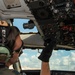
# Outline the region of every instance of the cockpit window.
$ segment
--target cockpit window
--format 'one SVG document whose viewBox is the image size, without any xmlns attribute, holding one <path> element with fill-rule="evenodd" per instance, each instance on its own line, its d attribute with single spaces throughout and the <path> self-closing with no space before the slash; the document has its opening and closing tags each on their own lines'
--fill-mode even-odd
<svg viewBox="0 0 75 75">
<path fill-rule="evenodd" d="M 28 19 L 14 19 L 13 25 L 18 27 L 20 31 L 20 32 L 24 33 L 33 32 L 37 32 L 37 28 L 35 27 L 34 23 L 33 23 Z"/>
<path fill-rule="evenodd" d="M 50 62 L 49 62 L 51 70 L 57 70 L 70 71 L 75 71 L 75 51 L 71 50 L 73 51 L 60 50 L 56 50 L 58 51 L 54 50 L 50 59 Z M 38 58 L 38 57 L 40 53 L 39 54 L 37 49 L 35 50 L 26 49 L 22 52 L 25 52 L 21 55 L 20 59 L 21 65 L 23 70 L 40 70 L 41 68 L 41 62 Z M 41 50 L 40 51 L 41 53 Z"/>
<path fill-rule="evenodd" d="M 26 49 L 24 51 L 23 49 L 23 54 L 20 56 L 20 60 L 21 64 L 23 70 L 32 70 L 36 69 L 37 70 L 41 68 L 41 62 L 38 58 L 39 54 L 37 48 L 36 50 Z"/>
<path fill-rule="evenodd" d="M 71 71 L 75 71 L 75 50 L 54 50 L 50 59 L 50 63 L 49 61 L 50 65 L 51 70 L 56 70 Z M 22 69 L 26 70 L 31 69 L 31 70 L 34 69 L 36 70 L 41 69 L 41 62 L 38 58 L 38 57 L 40 54 L 37 49 L 31 50 L 33 49 L 25 49 L 24 48 L 23 53 L 20 57 L 20 61 Z M 32 29 L 28 29 L 26 25 L 25 27 L 27 28 L 23 28 L 23 24 L 26 23 L 28 23 L 29 20 L 27 19 L 14 19 L 14 23 L 13 24 L 19 28 L 19 29 L 22 33 L 33 32 L 38 32 L 36 26 L 35 28 L 35 25 L 33 29 L 33 25 L 32 23 L 32 27 L 29 27 Z M 40 52 L 42 51 L 40 50 L 39 50 Z"/>
<path fill-rule="evenodd" d="M 57 51 L 53 51 L 53 52 L 52 56 L 50 60 L 52 61 L 50 61 L 51 69 L 54 70 L 58 70 L 71 71 L 75 71 L 75 51 L 71 50 L 72 51 L 59 50 Z"/>
</svg>

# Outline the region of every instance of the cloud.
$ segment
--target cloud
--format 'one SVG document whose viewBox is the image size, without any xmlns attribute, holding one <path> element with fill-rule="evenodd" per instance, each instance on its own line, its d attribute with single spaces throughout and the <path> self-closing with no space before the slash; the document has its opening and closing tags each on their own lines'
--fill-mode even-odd
<svg viewBox="0 0 75 75">
<path fill-rule="evenodd" d="M 66 57 L 62 57 L 63 66 L 64 65 L 66 65 L 64 66 L 69 65 L 69 56 L 64 56 Z"/>
<path fill-rule="evenodd" d="M 75 62 L 75 52 L 71 52 L 71 60 Z"/>
<path fill-rule="evenodd" d="M 22 56 L 22 57 L 26 57 L 27 55 L 27 53 L 23 53 Z"/>
<path fill-rule="evenodd" d="M 75 52 L 73 51 L 72 50 L 71 55 L 75 57 Z"/>
<path fill-rule="evenodd" d="M 22 65 L 23 70 L 24 68 L 27 69 L 32 69 L 30 68 L 35 69 L 37 69 L 35 68 L 39 69 L 41 65 L 40 66 L 41 62 L 38 58 L 37 58 L 39 54 L 40 53 L 38 53 L 34 55 L 30 55 L 30 58 L 29 55 L 30 54 L 24 53 L 23 54 L 20 58 L 21 61 L 20 61 Z M 25 57 L 24 58 L 24 56 L 25 56 Z"/>
<path fill-rule="evenodd" d="M 74 70 L 75 68 L 75 52 L 71 51 L 73 52 L 69 51 L 71 52 L 63 51 L 53 51 L 53 53 L 50 59 L 50 63 L 49 61 L 51 69 L 56 70 Z M 28 53 L 26 52 L 25 51 L 21 57 L 20 56 L 21 60 L 22 68 L 25 69 L 41 69 L 41 62 L 38 58 L 38 56 L 41 54 L 36 51 L 30 51 L 32 52 L 29 51 Z"/>
<path fill-rule="evenodd" d="M 53 65 L 60 65 L 61 60 L 57 58 L 58 59 L 52 60 L 51 59 L 50 64 Z"/>
</svg>

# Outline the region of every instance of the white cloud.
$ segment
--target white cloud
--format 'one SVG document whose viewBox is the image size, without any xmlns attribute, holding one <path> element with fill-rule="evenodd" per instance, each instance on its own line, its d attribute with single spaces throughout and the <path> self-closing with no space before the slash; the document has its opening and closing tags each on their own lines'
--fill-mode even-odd
<svg viewBox="0 0 75 75">
<path fill-rule="evenodd" d="M 74 61 L 75 63 L 75 57 L 72 57 L 72 61 Z"/>
<path fill-rule="evenodd" d="M 60 65 L 61 60 L 57 58 L 57 59 L 50 61 L 50 64 L 53 65 Z"/>
<path fill-rule="evenodd" d="M 64 58 L 63 56 L 63 65 L 69 65 L 69 56 L 65 56 Z"/>
<path fill-rule="evenodd" d="M 34 55 L 30 57 L 32 58 L 30 59 L 36 59 L 36 55 Z"/>
<path fill-rule="evenodd" d="M 60 59 L 56 59 L 57 65 L 59 65 L 61 61 Z"/>
<path fill-rule="evenodd" d="M 22 56 L 22 57 L 26 57 L 27 55 L 27 53 L 23 53 Z"/>
<path fill-rule="evenodd" d="M 71 52 L 71 54 L 74 58 L 75 56 L 75 52 L 73 52 L 75 51 Z"/>
<path fill-rule="evenodd" d="M 75 52 L 71 52 L 71 61 L 75 62 Z"/>
<path fill-rule="evenodd" d="M 30 60 L 28 58 L 24 58 L 24 62 L 29 63 L 30 63 Z"/>
<path fill-rule="evenodd" d="M 58 52 L 59 51 L 53 50 L 51 58 L 52 56 L 53 58 L 56 57 L 60 56 L 60 53 Z"/>
<path fill-rule="evenodd" d="M 31 69 L 32 68 L 33 69 L 40 68 L 41 64 L 40 66 L 41 62 L 38 58 L 37 58 L 39 54 L 40 53 L 38 53 L 34 55 L 29 55 L 29 57 L 27 53 L 23 53 L 23 54 L 20 58 L 22 65 L 23 70 L 24 68 L 27 69 Z"/>
<path fill-rule="evenodd" d="M 53 51 L 53 54 L 50 60 L 50 66 L 51 66 L 51 69 L 55 70 L 54 69 L 58 69 L 58 70 L 69 70 L 70 69 L 70 70 L 73 70 L 75 68 L 73 66 L 75 61 L 75 52 L 71 52 L 71 55 L 64 54 L 65 53 L 65 51 L 60 51 L 58 52 L 58 51 Z M 41 68 L 41 61 L 38 58 L 39 55 L 41 54 L 35 51 L 31 51 L 32 53 L 31 54 L 30 53 L 28 54 L 28 53 L 23 53 L 22 57 L 21 57 L 21 62 L 23 65 L 22 66 L 23 69 L 40 69 Z M 36 52 L 36 54 L 32 52 Z M 30 51 L 29 51 L 30 52 Z M 67 53 L 67 52 L 66 53 Z M 33 54 L 32 53 L 33 53 Z M 69 66 L 70 66 L 70 67 Z"/>
<path fill-rule="evenodd" d="M 39 70 L 40 68 L 28 67 L 29 66 L 24 66 L 23 65 L 22 70 Z"/>
</svg>

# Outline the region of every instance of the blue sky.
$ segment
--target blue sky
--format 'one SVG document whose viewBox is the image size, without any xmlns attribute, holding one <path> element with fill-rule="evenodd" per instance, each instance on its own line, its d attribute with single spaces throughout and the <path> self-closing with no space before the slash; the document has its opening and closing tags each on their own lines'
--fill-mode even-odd
<svg viewBox="0 0 75 75">
<path fill-rule="evenodd" d="M 26 19 L 15 19 L 13 24 L 19 28 L 20 31 L 21 29 L 21 31 L 26 33 L 27 32 L 33 32 L 31 31 L 36 32 L 37 32 L 37 30 L 35 26 L 34 29 L 29 30 L 31 29 L 24 29 L 23 27 L 23 23 L 26 23 L 30 20 Z"/>
<path fill-rule="evenodd" d="M 50 66 L 52 70 L 68 70 L 75 71 L 75 51 L 70 51 L 60 50 L 56 51 L 54 50 L 50 59 L 50 65 L 52 66 Z M 37 52 L 39 51 L 37 50 L 26 49 L 22 51 L 25 53 L 22 54 L 20 58 L 22 67 L 24 69 L 40 69 L 41 67 L 41 62 L 38 58 L 38 56 L 41 54 Z M 34 29 L 28 30 L 30 29 L 23 29 L 23 25 L 22 27 L 23 23 L 27 23 L 29 21 L 26 19 L 15 19 L 14 21 L 14 25 L 18 27 L 21 31 L 26 33 L 27 32 L 37 32 L 37 30 L 35 26 Z"/>
</svg>

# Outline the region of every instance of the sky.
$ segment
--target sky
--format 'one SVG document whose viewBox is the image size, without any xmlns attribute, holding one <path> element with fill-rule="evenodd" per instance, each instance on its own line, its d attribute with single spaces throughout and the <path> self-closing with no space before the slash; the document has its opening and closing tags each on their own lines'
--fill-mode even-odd
<svg viewBox="0 0 75 75">
<path fill-rule="evenodd" d="M 51 56 L 49 64 L 50 64 L 51 71 L 52 70 L 66 70 L 75 71 L 75 51 L 71 50 L 70 51 L 62 50 L 57 50 L 59 51 L 53 50 L 52 56 Z M 23 52 L 24 53 L 20 56 L 20 60 L 22 68 L 23 69 L 27 70 L 28 69 L 32 69 L 30 70 L 35 69 L 40 69 L 41 67 L 41 62 L 38 58 L 38 57 L 40 54 L 37 49 L 33 50 L 31 49 L 24 49 Z M 35 26 L 34 29 L 28 30 L 30 29 L 23 29 L 23 23 L 27 23 L 28 21 L 28 19 L 15 19 L 13 24 L 19 28 L 21 32 L 25 33 L 30 32 L 37 32 L 37 28 Z M 40 52 L 42 51 L 41 49 Z"/>
</svg>

